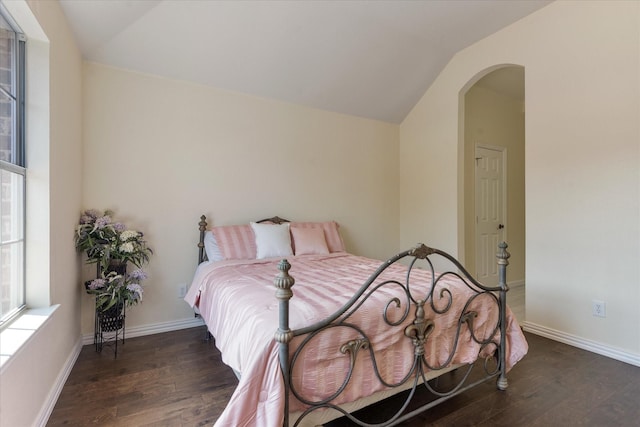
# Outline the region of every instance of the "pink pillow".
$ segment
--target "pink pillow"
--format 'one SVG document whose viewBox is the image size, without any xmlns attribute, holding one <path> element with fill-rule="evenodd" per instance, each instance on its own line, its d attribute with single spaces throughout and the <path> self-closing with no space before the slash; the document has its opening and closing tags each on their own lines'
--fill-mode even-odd
<svg viewBox="0 0 640 427">
<path fill-rule="evenodd" d="M 218 226 L 211 228 L 217 242 L 223 257 L 225 260 L 238 259 L 256 259 L 256 246 L 254 233 L 250 225 L 244 225 Z"/>
<path fill-rule="evenodd" d="M 337 222 L 333 221 L 328 221 L 326 222 L 295 222 L 291 223 L 291 229 L 297 228 L 301 228 L 305 229 L 310 228 L 322 228 L 324 231 L 324 236 L 330 253 L 339 252 L 346 252 L 343 241 L 338 230 L 339 226 Z M 295 247 L 295 240 L 294 245 Z"/>
<path fill-rule="evenodd" d="M 291 232 L 295 249 L 295 255 L 314 254 L 329 254 L 329 249 L 328 249 L 323 228 L 318 227 L 310 228 L 305 228 L 296 227 L 291 228 Z"/>
</svg>

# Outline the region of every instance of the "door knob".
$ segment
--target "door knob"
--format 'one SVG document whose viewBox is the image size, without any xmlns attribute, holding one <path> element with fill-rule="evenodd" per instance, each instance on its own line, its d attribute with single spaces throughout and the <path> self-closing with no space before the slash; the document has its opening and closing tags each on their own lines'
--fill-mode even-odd
<svg viewBox="0 0 640 427">
<path fill-rule="evenodd" d="M 504 225 L 503 224 L 499 224 L 498 227 L 499 230 L 504 228 Z"/>
</svg>

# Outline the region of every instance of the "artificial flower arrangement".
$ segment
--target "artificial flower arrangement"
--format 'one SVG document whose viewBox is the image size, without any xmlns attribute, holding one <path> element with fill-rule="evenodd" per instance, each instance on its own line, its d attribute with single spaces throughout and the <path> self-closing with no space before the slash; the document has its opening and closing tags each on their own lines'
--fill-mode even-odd
<svg viewBox="0 0 640 427">
<path fill-rule="evenodd" d="M 148 248 L 141 232 L 127 229 L 123 223 L 113 221 L 113 211 L 107 210 L 102 214 L 95 210 L 91 209 L 83 212 L 76 230 L 75 239 L 76 249 L 80 252 L 86 252 L 89 263 L 99 263 L 102 270 L 107 270 L 111 261 L 130 262 L 139 268 L 144 264 L 148 262 L 152 251 Z"/>
<path fill-rule="evenodd" d="M 120 302 L 127 306 L 135 305 L 142 300 L 143 290 L 140 282 L 148 277 L 142 269 L 136 269 L 130 273 L 120 274 L 114 271 L 109 272 L 101 278 L 94 279 L 88 283 L 86 287 L 88 293 L 96 295 L 96 307 L 98 311 L 105 312 L 115 306 Z"/>
<path fill-rule="evenodd" d="M 113 221 L 113 211 L 107 210 L 102 213 L 96 210 L 91 209 L 82 212 L 75 234 L 75 245 L 78 252 L 85 252 L 87 256 L 87 263 L 97 263 L 98 278 L 85 283 L 86 292 L 96 295 L 96 306 L 98 310 L 104 312 L 120 302 L 128 306 L 136 304 L 142 300 L 143 289 L 140 282 L 148 277 L 141 267 L 149 261 L 152 251 L 147 245 L 141 232 L 128 229 L 123 223 Z M 137 269 L 128 274 L 126 272 L 126 263 L 132 263 Z"/>
</svg>

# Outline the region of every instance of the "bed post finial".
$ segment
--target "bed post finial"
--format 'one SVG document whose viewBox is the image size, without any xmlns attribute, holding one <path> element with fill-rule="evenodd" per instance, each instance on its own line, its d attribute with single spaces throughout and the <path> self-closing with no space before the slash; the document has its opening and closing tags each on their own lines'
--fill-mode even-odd
<svg viewBox="0 0 640 427">
<path fill-rule="evenodd" d="M 294 295 L 291 289 L 295 283 L 295 279 L 289 275 L 289 271 L 291 267 L 290 263 L 286 259 L 282 259 L 278 264 L 278 268 L 281 272 L 275 277 L 274 284 L 277 289 L 276 294 L 277 299 L 281 301 L 287 301 Z"/>
<path fill-rule="evenodd" d="M 285 258 L 278 263 L 279 273 L 274 280 L 274 284 L 276 288 L 276 297 L 279 302 L 279 327 L 275 334 L 275 339 L 279 346 L 279 359 L 285 387 L 284 418 L 284 426 L 288 426 L 289 402 L 289 370 L 290 366 L 289 359 L 289 342 L 293 339 L 293 334 L 289 327 L 289 301 L 292 297 L 293 293 L 291 289 L 295 283 L 295 279 L 288 274 L 291 267 L 290 263 Z"/>
<path fill-rule="evenodd" d="M 508 246 L 506 242 L 501 242 L 498 246 L 498 251 L 496 255 L 498 261 L 497 261 L 499 266 L 504 264 L 505 268 L 509 263 L 508 259 L 511 257 L 510 253 L 506 250 Z"/>
</svg>

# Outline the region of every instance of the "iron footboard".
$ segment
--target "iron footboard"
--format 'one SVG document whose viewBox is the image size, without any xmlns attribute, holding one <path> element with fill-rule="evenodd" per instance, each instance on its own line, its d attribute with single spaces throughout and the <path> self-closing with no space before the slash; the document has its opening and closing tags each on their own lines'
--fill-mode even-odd
<svg viewBox="0 0 640 427">
<path fill-rule="evenodd" d="M 508 288 L 506 281 L 506 272 L 509 256 L 506 243 L 499 243 L 497 257 L 499 283 L 495 287 L 486 286 L 475 280 L 457 260 L 446 252 L 420 244 L 389 259 L 378 268 L 345 305 L 325 319 L 307 327 L 291 330 L 289 323 L 289 302 L 292 297 L 295 280 L 289 273 L 291 266 L 287 260 L 282 260 L 277 267 L 280 271 L 275 280 L 276 297 L 279 301 L 279 325 L 274 338 L 279 344 L 279 357 L 286 394 L 285 399 L 284 426 L 290 426 L 289 413 L 291 396 L 304 404 L 306 408 L 297 420 L 292 420 L 294 426 L 298 426 L 311 414 L 323 408 L 330 408 L 339 416 L 346 416 L 357 425 L 382 427 L 395 425 L 429 409 L 487 380 L 495 378 L 498 389 L 505 390 L 508 386 L 506 374 L 506 295 Z M 306 346 L 319 334 L 326 333 L 336 327 L 353 329 L 357 337 L 341 344 L 339 351 L 350 360 L 343 384 L 334 393 L 319 399 L 311 399 L 301 393 L 292 382 L 291 377 L 297 362 Z M 362 326 L 352 323 L 353 315 L 376 291 L 389 286 L 401 288 L 400 297 L 393 297 L 382 310 L 381 314 L 388 325 L 396 328 L 413 343 L 411 368 L 400 381 L 388 381 L 379 373 L 376 362 L 376 349 Z M 371 370 L 384 387 L 403 389 L 407 396 L 387 420 L 373 422 L 360 419 L 333 402 L 347 388 L 361 352 L 368 352 L 373 365 Z M 449 310 L 455 297 L 442 283 L 453 277 L 459 279 L 473 292 L 457 319 L 455 338 L 448 359 L 441 363 L 430 362 L 425 350 L 439 317 Z M 459 367 L 460 378 L 443 390 L 435 386 L 428 373 L 449 371 L 462 333 L 470 333 L 471 338 L 480 346 L 477 362 Z M 473 310 L 472 303 L 480 296 L 491 299 L 498 309 L 497 321 L 484 336 L 478 335 L 473 322 L 479 314 Z M 420 294 L 411 280 L 414 267 L 430 271 L 431 282 L 427 292 Z M 408 264 L 405 280 L 381 280 L 380 276 L 391 266 L 401 261 Z M 422 387 L 436 398 L 416 408 L 410 406 L 412 399 Z M 448 261 L 456 270 L 438 273 L 434 267 L 435 259 Z M 398 319 L 388 318 L 389 307 L 402 308 L 402 316 Z M 481 378 L 471 375 L 472 370 L 478 363 L 482 372 Z M 292 340 L 299 336 L 301 341 L 294 346 Z"/>
</svg>

